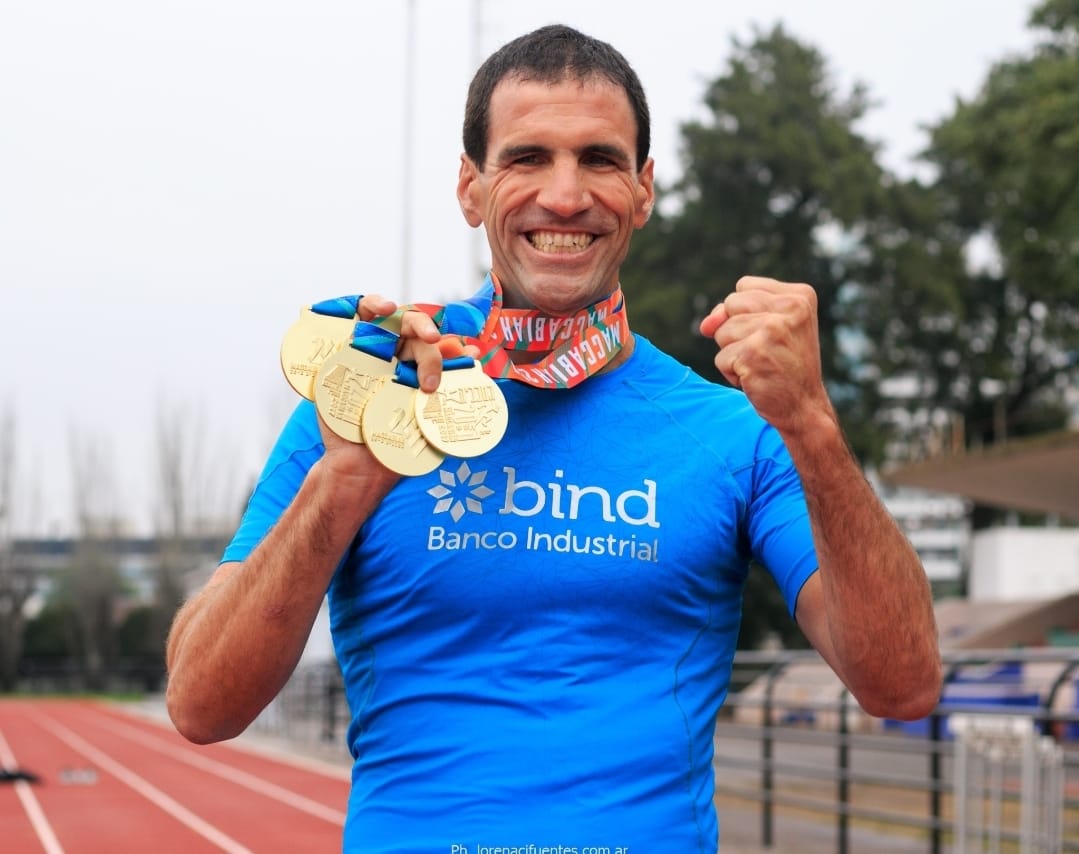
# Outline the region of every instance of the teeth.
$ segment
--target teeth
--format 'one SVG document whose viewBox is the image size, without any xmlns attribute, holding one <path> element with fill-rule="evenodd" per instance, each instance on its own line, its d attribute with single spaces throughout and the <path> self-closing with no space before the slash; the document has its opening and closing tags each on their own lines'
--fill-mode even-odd
<svg viewBox="0 0 1079 854">
<path fill-rule="evenodd" d="M 533 232 L 528 235 L 533 247 L 542 252 L 557 253 L 566 253 L 580 251 L 588 247 L 594 241 L 594 235 L 586 233 L 537 232 Z"/>
</svg>

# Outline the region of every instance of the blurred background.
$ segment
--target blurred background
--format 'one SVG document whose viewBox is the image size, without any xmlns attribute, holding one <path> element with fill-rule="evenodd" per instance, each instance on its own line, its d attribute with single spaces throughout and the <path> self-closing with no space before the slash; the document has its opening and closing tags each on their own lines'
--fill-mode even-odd
<svg viewBox="0 0 1079 854">
<path fill-rule="evenodd" d="M 280 339 L 303 305 L 337 295 L 376 292 L 398 299 L 445 300 L 472 292 L 488 260 L 481 237 L 464 225 L 454 199 L 465 88 L 481 57 L 523 31 L 560 20 L 614 43 L 638 69 L 651 102 L 661 204 L 623 269 L 635 328 L 712 380 L 711 347 L 694 332 L 697 320 L 747 272 L 812 283 L 819 291 L 826 376 L 856 454 L 918 547 L 940 602 L 965 609 L 952 634 L 969 634 L 971 602 L 1055 601 L 1079 590 L 1076 493 L 1035 489 L 1076 471 L 1074 432 L 1079 396 L 1079 8 L 1064 0 L 866 2 L 769 0 L 747 4 L 559 2 L 527 5 L 460 0 L 266 2 L 0 1 L 0 355 L 0 688 L 11 689 L 50 671 L 95 688 L 117 677 L 152 690 L 160 687 L 162 638 L 176 606 L 215 564 L 278 429 L 296 401 L 277 364 Z M 767 581 L 752 576 L 742 647 L 801 645 Z M 1064 451 L 1039 468 L 1011 468 L 975 489 L 961 464 L 1047 437 Z M 1040 634 L 1066 640 L 1079 626 L 1056 620 Z"/>
</svg>

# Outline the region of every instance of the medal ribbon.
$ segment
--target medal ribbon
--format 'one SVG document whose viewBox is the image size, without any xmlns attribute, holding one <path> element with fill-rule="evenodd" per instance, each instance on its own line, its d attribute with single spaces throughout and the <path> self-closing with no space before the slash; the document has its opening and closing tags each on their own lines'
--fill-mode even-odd
<svg viewBox="0 0 1079 854">
<path fill-rule="evenodd" d="M 357 314 L 360 297 L 354 295 L 325 300 L 311 305 L 310 310 L 317 314 L 348 318 L 354 318 Z"/>
<path fill-rule="evenodd" d="M 349 343 L 354 348 L 384 361 L 388 363 L 392 361 L 396 352 L 399 336 L 396 332 L 386 327 L 372 322 L 358 321 L 355 326 L 352 339 Z"/>
<path fill-rule="evenodd" d="M 395 374 L 394 381 L 415 388 L 419 388 L 419 383 L 416 363 L 412 361 L 400 361 L 395 367 Z M 465 356 L 443 359 L 442 370 L 446 371 L 471 368 L 476 363 L 471 357 Z"/>
<path fill-rule="evenodd" d="M 502 290 L 497 278 L 489 274 L 480 291 L 470 298 L 440 306 L 428 304 L 410 304 L 398 310 L 419 310 L 430 315 L 443 334 L 458 337 L 464 344 L 476 346 L 480 352 L 479 363 L 486 374 L 496 379 L 508 378 L 539 388 L 572 388 L 600 371 L 620 352 L 630 332 L 620 287 L 604 299 L 572 315 L 560 317 L 546 315 L 534 310 L 504 308 Z M 352 346 L 388 360 L 396 344 L 397 335 L 384 327 L 388 317 L 371 322 L 358 321 Z M 329 300 L 312 305 L 312 311 L 354 317 L 360 296 Z M 546 352 L 537 362 L 513 363 L 511 351 Z"/>
<path fill-rule="evenodd" d="M 493 275 L 489 275 L 479 293 L 467 300 L 447 305 L 434 319 L 443 333 L 459 335 L 464 343 L 476 346 L 480 351 L 480 363 L 485 373 L 497 379 L 507 378 L 541 388 L 572 388 L 600 371 L 620 352 L 629 334 L 628 322 L 621 290 L 617 289 L 605 299 L 570 316 L 552 317 L 533 310 L 504 308 L 501 286 Z M 548 354 L 534 363 L 513 363 L 510 351 L 542 351 Z"/>
</svg>

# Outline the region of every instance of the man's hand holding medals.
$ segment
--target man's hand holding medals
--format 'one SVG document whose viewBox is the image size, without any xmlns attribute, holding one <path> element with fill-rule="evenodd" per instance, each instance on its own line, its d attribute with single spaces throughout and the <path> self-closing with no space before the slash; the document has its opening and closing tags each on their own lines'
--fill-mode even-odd
<svg viewBox="0 0 1079 854">
<path fill-rule="evenodd" d="M 334 436 L 351 444 L 363 444 L 381 464 L 399 475 L 419 475 L 434 470 L 446 456 L 472 457 L 496 447 L 508 424 L 508 409 L 499 387 L 477 364 L 478 347 L 465 344 L 460 335 L 442 333 L 428 312 L 439 307 L 398 308 L 395 303 L 377 296 L 338 298 L 306 307 L 284 337 L 281 349 L 282 370 L 293 389 L 316 405 L 328 449 L 337 443 Z"/>
<path fill-rule="evenodd" d="M 420 304 L 401 307 L 379 296 L 343 297 L 307 307 L 285 336 L 281 350 L 281 366 L 293 389 L 316 404 L 329 451 L 337 439 L 364 446 L 387 468 L 402 475 L 422 475 L 436 468 L 446 456 L 474 457 L 497 447 L 508 425 L 508 408 L 496 380 L 508 379 L 543 388 L 571 388 L 603 369 L 618 356 L 630 335 L 620 288 L 599 302 L 567 317 L 550 317 L 532 310 L 504 308 L 499 281 L 490 276 L 478 295 L 444 306 Z"/>
</svg>

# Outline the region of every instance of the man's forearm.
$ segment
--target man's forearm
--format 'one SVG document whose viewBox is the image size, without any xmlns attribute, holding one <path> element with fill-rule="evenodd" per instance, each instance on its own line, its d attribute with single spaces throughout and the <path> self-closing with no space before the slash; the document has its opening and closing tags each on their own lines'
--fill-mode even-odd
<svg viewBox="0 0 1079 854">
<path fill-rule="evenodd" d="M 871 488 L 849 450 L 832 412 L 788 445 L 804 486 L 819 564 L 828 651 L 834 667 L 865 709 L 874 714 L 901 717 L 920 717 L 932 710 L 939 695 L 941 672 L 938 641 L 929 585 L 918 555 Z"/>
<path fill-rule="evenodd" d="M 245 729 L 285 684 L 299 660 L 335 569 L 358 530 L 392 484 L 375 465 L 368 476 L 337 477 L 323 459 L 310 470 L 295 499 L 253 553 L 241 564 L 224 565 L 208 586 L 182 608 L 174 622 L 167 646 L 169 678 L 167 697 L 169 711 L 178 730 L 191 740 L 203 743 L 234 737 Z"/>
</svg>

